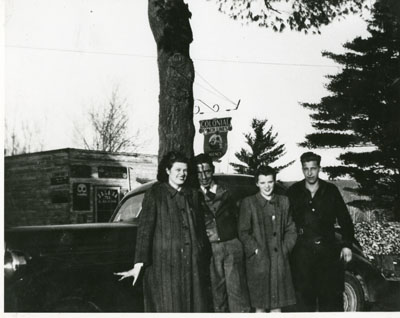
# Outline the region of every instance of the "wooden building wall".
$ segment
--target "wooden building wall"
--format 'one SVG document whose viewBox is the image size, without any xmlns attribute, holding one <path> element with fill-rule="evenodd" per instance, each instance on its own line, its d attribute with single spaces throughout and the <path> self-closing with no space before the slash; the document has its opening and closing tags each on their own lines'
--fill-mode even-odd
<svg viewBox="0 0 400 318">
<path fill-rule="evenodd" d="M 106 219 L 110 209 L 121 199 L 124 194 L 141 183 L 155 178 L 157 169 L 157 155 L 151 155 L 120 153 L 111 153 L 67 148 L 57 150 L 5 157 L 5 175 L 4 185 L 5 213 L 4 217 L 6 226 L 23 225 L 63 224 L 99 221 L 96 207 L 102 207 L 104 212 L 101 216 Z"/>
</svg>

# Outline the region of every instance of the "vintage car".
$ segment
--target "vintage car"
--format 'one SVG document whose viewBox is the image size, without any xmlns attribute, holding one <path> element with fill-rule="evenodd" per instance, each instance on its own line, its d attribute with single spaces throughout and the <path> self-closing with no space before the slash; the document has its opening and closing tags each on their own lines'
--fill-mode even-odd
<svg viewBox="0 0 400 318">
<path fill-rule="evenodd" d="M 128 193 L 117 207 L 109 223 L 34 226 L 18 227 L 5 230 L 5 258 L 4 273 L 5 277 L 4 306 L 6 312 L 142 312 L 143 308 L 142 288 L 140 282 L 132 288 L 132 280 L 119 281 L 113 273 L 129 269 L 133 266 L 137 223 L 140 216 L 141 206 L 144 194 L 154 182 L 149 182 Z M 367 303 L 375 301 L 377 293 L 385 281 L 380 269 L 374 266 L 363 254 L 357 242 L 353 242 L 354 258 L 347 267 L 344 297 L 346 311 L 357 311 L 366 310 Z M 238 200 L 257 191 L 252 177 L 243 175 L 232 175 L 216 174 L 217 180 L 231 189 Z M 285 189 L 279 184 L 276 191 L 283 193 Z M 340 228 L 337 237 L 340 239 Z"/>
</svg>

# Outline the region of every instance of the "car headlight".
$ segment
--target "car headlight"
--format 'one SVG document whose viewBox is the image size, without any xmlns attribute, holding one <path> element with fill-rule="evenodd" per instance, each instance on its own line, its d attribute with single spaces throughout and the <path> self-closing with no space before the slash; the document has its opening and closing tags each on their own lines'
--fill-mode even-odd
<svg viewBox="0 0 400 318">
<path fill-rule="evenodd" d="M 9 278 L 14 275 L 14 273 L 18 271 L 19 269 L 27 264 L 27 258 L 23 253 L 16 251 L 14 251 L 6 250 L 4 257 L 4 272 L 5 278 Z"/>
</svg>

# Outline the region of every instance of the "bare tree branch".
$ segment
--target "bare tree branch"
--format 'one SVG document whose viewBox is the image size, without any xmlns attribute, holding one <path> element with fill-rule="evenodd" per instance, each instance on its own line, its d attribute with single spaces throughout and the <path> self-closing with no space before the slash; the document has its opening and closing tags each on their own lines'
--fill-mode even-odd
<svg viewBox="0 0 400 318">
<path fill-rule="evenodd" d="M 18 128 L 15 123 L 11 128 L 6 119 L 5 123 L 4 138 L 4 155 L 14 155 L 27 153 L 39 151 L 43 150 L 43 137 L 41 131 L 41 126 L 37 125 L 32 121 L 21 121 Z"/>
<path fill-rule="evenodd" d="M 88 114 L 89 122 L 91 126 L 92 141 L 90 142 L 88 137 L 83 135 L 78 129 L 77 131 L 86 149 L 114 152 L 121 151 L 134 151 L 137 147 L 137 140 L 139 135 L 139 131 L 133 135 L 129 135 L 129 118 L 127 112 L 127 105 L 126 98 L 120 98 L 118 88 L 114 88 L 111 94 L 111 96 L 106 106 L 102 108 L 98 108 L 91 110 Z"/>
</svg>

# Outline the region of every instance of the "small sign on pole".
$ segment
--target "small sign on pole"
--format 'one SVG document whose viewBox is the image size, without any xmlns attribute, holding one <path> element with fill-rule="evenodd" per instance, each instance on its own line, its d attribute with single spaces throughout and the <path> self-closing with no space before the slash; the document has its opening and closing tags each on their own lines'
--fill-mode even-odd
<svg viewBox="0 0 400 318">
<path fill-rule="evenodd" d="M 226 153 L 228 146 L 228 142 L 227 137 L 228 131 L 232 130 L 231 117 L 224 118 L 216 118 L 205 120 L 199 120 L 200 126 L 199 132 L 204 134 L 204 153 L 207 153 L 214 161 L 219 159 Z"/>
</svg>

